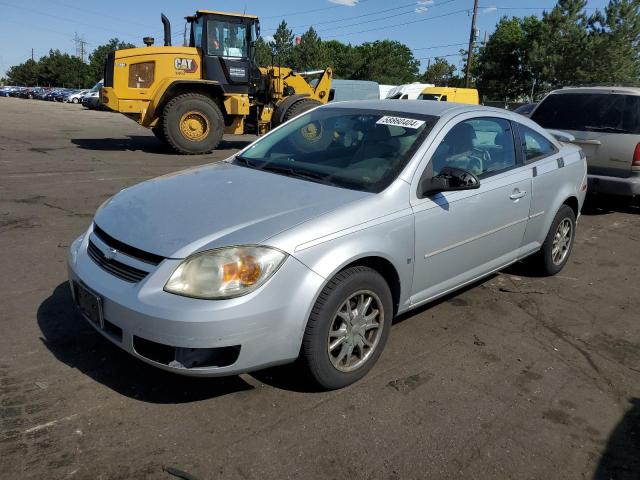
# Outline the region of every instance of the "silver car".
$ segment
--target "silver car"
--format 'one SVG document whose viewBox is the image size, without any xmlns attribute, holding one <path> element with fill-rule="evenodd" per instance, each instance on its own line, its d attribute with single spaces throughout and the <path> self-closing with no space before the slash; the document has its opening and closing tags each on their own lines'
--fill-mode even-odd
<svg viewBox="0 0 640 480">
<path fill-rule="evenodd" d="M 151 180 L 123 190 L 99 207 L 90 229 L 71 244 L 68 263 L 71 292 L 81 312 L 101 334 L 139 359 L 166 370 L 193 376 L 230 375 L 302 359 L 314 379 L 325 388 L 340 388 L 362 378 L 379 358 L 391 329 L 391 319 L 533 254 L 532 264 L 546 274 L 556 274 L 568 261 L 586 188 L 586 162 L 575 145 L 563 144 L 527 118 L 504 110 L 442 102 L 381 100 L 330 104 L 315 109 L 280 126 L 227 160 Z"/>
<path fill-rule="evenodd" d="M 628 87 L 573 87 L 556 90 L 547 95 L 531 114 L 531 118 L 545 128 L 560 129 L 576 137 L 571 141 L 583 149 L 587 158 L 588 169 L 589 191 L 631 196 L 640 196 L 640 88 Z"/>
</svg>

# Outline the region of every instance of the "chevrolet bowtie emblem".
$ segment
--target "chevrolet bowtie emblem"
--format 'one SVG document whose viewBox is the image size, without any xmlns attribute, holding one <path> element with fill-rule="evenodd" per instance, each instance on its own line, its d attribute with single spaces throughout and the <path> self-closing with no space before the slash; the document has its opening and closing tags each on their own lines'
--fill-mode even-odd
<svg viewBox="0 0 640 480">
<path fill-rule="evenodd" d="M 110 260 L 112 260 L 117 256 L 118 252 L 117 250 L 112 248 L 108 248 L 108 249 L 104 254 L 105 259 Z"/>
</svg>

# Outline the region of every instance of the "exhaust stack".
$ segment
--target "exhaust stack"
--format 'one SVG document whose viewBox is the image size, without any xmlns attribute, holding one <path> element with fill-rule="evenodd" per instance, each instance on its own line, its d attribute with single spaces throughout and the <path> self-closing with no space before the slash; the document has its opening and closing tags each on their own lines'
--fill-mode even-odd
<svg viewBox="0 0 640 480">
<path fill-rule="evenodd" d="M 170 22 L 167 17 L 163 14 L 161 14 L 161 20 L 163 24 L 164 28 L 164 46 L 171 46 L 171 29 Z"/>
</svg>

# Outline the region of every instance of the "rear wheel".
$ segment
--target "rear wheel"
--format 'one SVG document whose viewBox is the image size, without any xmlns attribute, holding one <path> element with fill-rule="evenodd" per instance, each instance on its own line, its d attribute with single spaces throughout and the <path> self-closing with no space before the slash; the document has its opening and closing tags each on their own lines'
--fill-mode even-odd
<svg viewBox="0 0 640 480">
<path fill-rule="evenodd" d="M 318 106 L 322 105 L 322 103 L 316 100 L 308 98 L 304 98 L 296 102 L 288 108 L 284 114 L 283 119 L 283 123 L 301 114 Z"/>
<path fill-rule="evenodd" d="M 549 231 L 540 251 L 535 258 L 538 267 L 543 275 L 554 275 L 560 272 L 564 267 L 568 261 L 573 246 L 575 235 L 576 218 L 573 209 L 567 205 L 563 205 L 558 211 L 552 223 Z"/>
<path fill-rule="evenodd" d="M 221 110 L 211 98 L 200 94 L 188 93 L 177 96 L 167 103 L 163 111 L 161 122 L 165 141 L 179 153 L 186 154 L 200 154 L 207 153 L 215 149 L 222 138 L 224 131 L 224 119 Z"/>
<path fill-rule="evenodd" d="M 378 359 L 386 343 L 389 334 L 393 312 L 392 296 L 389 287 L 381 275 L 368 267 L 358 266 L 346 269 L 335 276 L 322 291 L 312 310 L 304 335 L 302 349 L 302 359 L 316 382 L 325 389 L 338 389 L 353 383 L 365 376 Z"/>
<path fill-rule="evenodd" d="M 78 98 L 73 98 L 72 101 L 73 102 L 71 103 L 78 104 L 79 101 Z"/>
</svg>

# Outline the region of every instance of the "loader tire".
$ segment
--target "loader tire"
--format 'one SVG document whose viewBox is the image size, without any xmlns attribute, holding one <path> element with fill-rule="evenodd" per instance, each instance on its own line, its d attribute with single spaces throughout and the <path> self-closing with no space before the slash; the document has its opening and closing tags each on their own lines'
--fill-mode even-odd
<svg viewBox="0 0 640 480">
<path fill-rule="evenodd" d="M 154 135 L 161 143 L 166 144 L 168 143 L 164 133 L 164 129 L 161 124 L 157 126 L 150 129 Z"/>
<path fill-rule="evenodd" d="M 224 133 L 224 119 L 219 107 L 211 98 L 204 95 L 193 93 L 186 93 L 177 96 L 169 101 L 163 110 L 161 121 L 166 142 L 178 153 L 191 155 L 209 153 L 217 147 Z"/>
<path fill-rule="evenodd" d="M 322 103 L 316 100 L 308 98 L 304 98 L 296 102 L 287 109 L 283 116 L 283 123 L 301 114 L 318 106 L 322 105 Z"/>
</svg>

